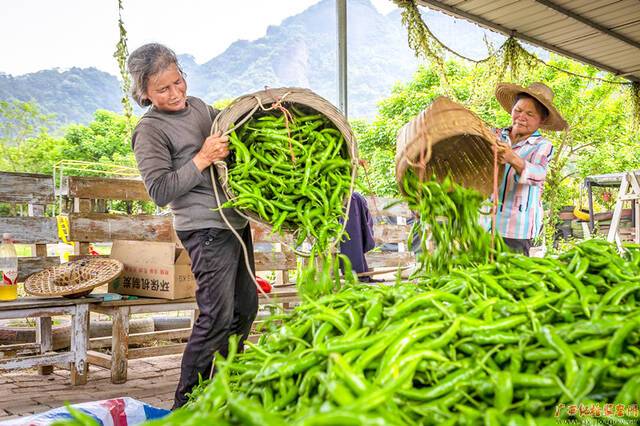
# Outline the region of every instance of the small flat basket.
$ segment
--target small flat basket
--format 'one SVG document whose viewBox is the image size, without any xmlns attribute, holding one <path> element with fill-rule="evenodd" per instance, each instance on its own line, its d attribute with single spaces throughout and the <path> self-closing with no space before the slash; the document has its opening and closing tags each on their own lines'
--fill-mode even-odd
<svg viewBox="0 0 640 426">
<path fill-rule="evenodd" d="M 85 258 L 50 267 L 29 276 L 24 283 L 26 293 L 36 296 L 54 296 L 77 297 L 87 296 L 95 287 L 108 283 L 120 276 L 123 270 L 123 264 L 116 259 L 102 258 Z"/>
</svg>

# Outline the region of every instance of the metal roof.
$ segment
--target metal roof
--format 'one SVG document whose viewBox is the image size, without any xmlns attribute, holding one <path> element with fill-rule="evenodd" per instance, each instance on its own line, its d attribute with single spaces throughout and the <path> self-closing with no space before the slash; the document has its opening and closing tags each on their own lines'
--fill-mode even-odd
<svg viewBox="0 0 640 426">
<path fill-rule="evenodd" d="M 461 18 L 474 22 L 482 26 L 529 43 L 594 66 L 633 81 L 640 81 L 640 0 L 417 0 L 418 4 Z"/>
</svg>

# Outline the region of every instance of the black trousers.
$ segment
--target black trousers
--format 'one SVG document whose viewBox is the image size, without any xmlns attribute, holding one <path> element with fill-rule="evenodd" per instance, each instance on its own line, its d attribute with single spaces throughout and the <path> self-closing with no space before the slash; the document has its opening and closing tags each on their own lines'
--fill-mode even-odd
<svg viewBox="0 0 640 426">
<path fill-rule="evenodd" d="M 174 409 L 183 406 L 188 400 L 187 395 L 197 383 L 199 374 L 205 379 L 209 378 L 211 371 L 214 354 L 219 351 L 223 356 L 227 356 L 229 336 L 236 334 L 240 335 L 242 343 L 247 337 L 258 310 L 258 300 L 256 288 L 247 270 L 241 245 L 230 230 L 211 228 L 188 231 L 177 231 L 178 236 L 189 254 L 192 264 L 191 268 L 197 281 L 196 301 L 200 312 L 194 326 L 183 355 L 181 367 L 181 375 L 175 395 Z M 252 241 L 249 224 L 242 230 L 237 230 L 247 248 L 251 269 L 255 272 Z M 243 349 L 241 342 L 239 350 Z"/>
<path fill-rule="evenodd" d="M 532 239 L 519 239 L 503 238 L 507 246 L 511 248 L 513 251 L 521 253 L 529 257 L 529 252 L 532 245 Z"/>
</svg>

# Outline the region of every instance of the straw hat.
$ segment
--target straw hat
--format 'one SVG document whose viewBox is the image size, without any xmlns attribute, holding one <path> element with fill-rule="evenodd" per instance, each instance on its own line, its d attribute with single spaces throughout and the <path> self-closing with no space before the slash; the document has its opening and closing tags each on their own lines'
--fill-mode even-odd
<svg viewBox="0 0 640 426">
<path fill-rule="evenodd" d="M 500 83 L 497 85 L 495 95 L 498 101 L 507 112 L 511 113 L 513 107 L 516 102 L 517 95 L 521 93 L 526 93 L 534 98 L 547 108 L 549 115 L 544 123 L 540 127 L 544 129 L 553 130 L 564 130 L 568 128 L 568 124 L 553 104 L 554 93 L 548 86 L 540 82 L 535 82 L 525 88 L 516 84 L 508 83 Z"/>
<path fill-rule="evenodd" d="M 81 297 L 90 293 L 93 288 L 107 283 L 118 277 L 123 272 L 123 264 L 116 259 L 104 258 L 85 258 L 50 267 L 29 276 L 24 283 L 26 293 L 37 296 L 52 296 Z"/>
</svg>

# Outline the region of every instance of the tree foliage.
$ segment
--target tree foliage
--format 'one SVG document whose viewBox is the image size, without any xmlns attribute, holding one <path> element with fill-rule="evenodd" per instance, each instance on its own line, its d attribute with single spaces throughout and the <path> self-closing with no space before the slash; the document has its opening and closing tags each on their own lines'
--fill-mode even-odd
<svg viewBox="0 0 640 426">
<path fill-rule="evenodd" d="M 51 174 L 55 164 L 62 160 L 75 160 L 135 167 L 135 161 L 130 145 L 130 140 L 126 117 L 104 110 L 95 111 L 94 121 L 87 125 L 72 125 L 63 130 L 61 137 L 52 136 L 47 131 L 48 120 L 50 116 L 42 114 L 36 104 L 16 101 L 12 103 L 0 102 L 0 125 L 3 136 L 0 140 L 0 170 Z"/>
<path fill-rule="evenodd" d="M 33 102 L 23 102 L 14 100 L 12 101 L 0 101 L 0 169 L 10 171 L 22 171 L 23 152 L 30 150 L 31 145 L 30 141 L 36 138 L 46 137 L 47 127 L 51 123 L 52 116 L 44 114 L 40 111 L 38 105 Z"/>
<path fill-rule="evenodd" d="M 561 57 L 552 57 L 549 67 L 538 64 L 511 74 L 519 78 L 515 83 L 526 86 L 535 81 L 543 82 L 552 88 L 555 94 L 554 103 L 571 126 L 569 132 L 542 132 L 553 142 L 555 149 L 554 158 L 549 168 L 544 198 L 545 206 L 554 213 L 562 206 L 578 200 L 580 184 L 587 175 L 617 172 L 640 168 L 640 139 L 632 124 L 632 114 L 626 90 L 613 76 L 606 76 L 611 83 L 561 72 L 557 68 L 592 77 L 603 77 L 597 69 Z M 508 77 L 510 73 L 498 73 L 499 64 L 493 59 L 473 66 L 451 61 L 446 64 L 447 91 L 442 86 L 438 68 L 424 65 L 415 74 L 412 80 L 395 86 L 390 96 L 379 103 L 378 115 L 372 123 L 356 122 L 353 126 L 358 140 L 360 156 L 369 163 L 370 184 L 360 175 L 360 185 L 365 191 L 383 195 L 396 195 L 394 154 L 396 135 L 400 128 L 424 109 L 439 95 L 448 95 L 475 112 L 491 127 L 502 127 L 510 125 L 510 116 L 497 102 L 494 92 L 499 76 Z"/>
</svg>

